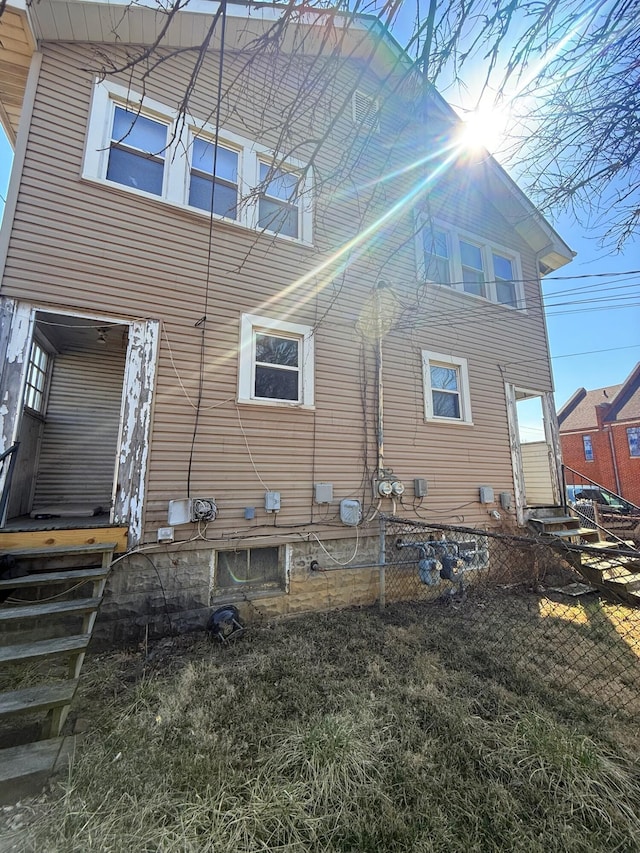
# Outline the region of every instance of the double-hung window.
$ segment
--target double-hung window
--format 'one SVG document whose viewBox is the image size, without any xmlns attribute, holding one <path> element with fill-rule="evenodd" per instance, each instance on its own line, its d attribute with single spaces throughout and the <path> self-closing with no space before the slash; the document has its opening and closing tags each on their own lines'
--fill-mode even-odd
<svg viewBox="0 0 640 853">
<path fill-rule="evenodd" d="M 640 427 L 627 427 L 627 437 L 630 456 L 635 458 L 640 457 Z"/>
<path fill-rule="evenodd" d="M 514 269 L 514 261 L 510 258 L 497 253 L 493 252 L 492 257 L 495 280 L 496 301 L 502 304 L 517 307 L 518 300 L 515 281 L 516 277 Z"/>
<path fill-rule="evenodd" d="M 266 163 L 260 161 L 259 174 L 261 190 L 258 202 L 258 228 L 292 237 L 297 238 L 299 233 L 299 210 L 298 189 L 299 177 L 295 173 L 282 170 Z"/>
<path fill-rule="evenodd" d="M 594 461 L 594 455 L 591 436 L 589 435 L 583 435 L 583 443 L 584 457 L 585 461 Z"/>
<path fill-rule="evenodd" d="M 418 251 L 418 262 L 419 274 L 425 281 L 448 286 L 455 290 L 513 308 L 525 308 L 525 303 L 519 257 L 517 253 L 494 245 L 450 227 L 430 223 L 419 228 Z"/>
<path fill-rule="evenodd" d="M 200 215 L 208 215 L 234 222 L 245 228 L 264 231 L 288 239 L 308 244 L 312 243 L 312 171 L 293 158 L 277 159 L 272 151 L 231 131 L 201 123 L 189 116 L 180 116 L 169 107 L 111 82 L 102 81 L 95 84 L 88 128 L 83 173 L 84 178 L 160 199 L 164 202 Z"/>
<path fill-rule="evenodd" d="M 163 191 L 165 164 L 165 153 L 167 145 L 167 125 L 123 106 L 114 105 L 113 117 L 106 175 L 106 179 L 129 187 L 161 196 Z"/>
<path fill-rule="evenodd" d="M 429 229 L 425 227 L 422 231 L 422 243 L 424 255 L 425 272 L 427 280 L 440 284 L 451 284 L 450 253 L 448 236 L 446 232 L 437 228 Z"/>
<path fill-rule="evenodd" d="M 463 358 L 459 358 L 449 355 L 423 351 L 422 355 L 425 403 L 425 416 L 426 420 L 472 424 L 467 361 Z"/>
<path fill-rule="evenodd" d="M 279 405 L 294 405 L 308 407 L 313 406 L 313 330 L 309 326 L 246 314 L 241 317 L 240 340 L 239 387 L 238 402 L 255 402 Z"/>
<path fill-rule="evenodd" d="M 239 153 L 231 148 L 203 138 L 195 137 L 192 144 L 188 205 L 235 220 L 238 218 L 238 193 Z"/>
<path fill-rule="evenodd" d="M 485 283 L 485 273 L 482 248 L 479 246 L 461 239 L 459 239 L 459 246 L 462 274 L 463 288 L 465 292 L 484 297 L 486 296 Z"/>
</svg>

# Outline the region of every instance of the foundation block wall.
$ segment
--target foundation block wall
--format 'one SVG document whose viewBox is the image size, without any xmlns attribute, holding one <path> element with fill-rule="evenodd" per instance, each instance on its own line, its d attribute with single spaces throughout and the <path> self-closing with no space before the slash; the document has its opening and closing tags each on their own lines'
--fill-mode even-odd
<svg viewBox="0 0 640 853">
<path fill-rule="evenodd" d="M 204 629 L 211 611 L 224 603 L 234 603 L 247 624 L 260 619 L 284 617 L 308 611 L 327 610 L 348 606 L 373 604 L 379 597 L 378 540 L 376 536 L 361 538 L 354 558 L 355 542 L 351 539 L 327 540 L 322 543 L 332 560 L 315 539 L 287 544 L 287 565 L 282 567 L 283 585 L 282 589 L 263 591 L 252 589 L 237 595 L 217 595 L 213 586 L 215 549 L 198 547 L 134 553 L 114 564 L 94 631 L 97 646 L 138 643 L 145 638 Z"/>
</svg>

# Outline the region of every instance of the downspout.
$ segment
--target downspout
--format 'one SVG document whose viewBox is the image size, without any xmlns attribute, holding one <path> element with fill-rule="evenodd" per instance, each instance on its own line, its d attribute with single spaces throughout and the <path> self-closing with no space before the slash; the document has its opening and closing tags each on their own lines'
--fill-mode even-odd
<svg viewBox="0 0 640 853">
<path fill-rule="evenodd" d="M 615 480 L 616 486 L 616 491 L 618 495 L 621 495 L 621 486 L 620 482 L 616 456 L 612 433 L 611 427 L 605 427 L 608 434 Z"/>
<path fill-rule="evenodd" d="M 377 479 L 383 477 L 384 461 L 384 404 L 383 385 L 382 304 L 380 290 L 382 282 L 377 286 L 376 295 L 377 333 L 376 340 L 377 418 Z M 384 517 L 380 516 L 379 521 L 379 605 L 382 610 L 386 603 L 386 530 Z"/>
<path fill-rule="evenodd" d="M 383 365 L 382 336 L 379 334 L 377 338 L 376 347 L 377 415 L 377 477 L 381 479 L 384 475 L 384 411 L 383 388 Z M 380 306 L 378 294 L 378 308 Z"/>
</svg>

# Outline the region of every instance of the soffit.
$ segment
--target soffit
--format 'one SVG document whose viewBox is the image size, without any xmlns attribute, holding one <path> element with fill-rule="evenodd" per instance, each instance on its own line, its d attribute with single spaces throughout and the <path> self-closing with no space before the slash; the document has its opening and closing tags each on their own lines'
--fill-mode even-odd
<svg viewBox="0 0 640 853">
<path fill-rule="evenodd" d="M 0 121 L 11 142 L 15 144 L 19 120 L 32 56 L 35 46 L 29 27 L 26 11 L 7 7 L 0 18 Z"/>
</svg>

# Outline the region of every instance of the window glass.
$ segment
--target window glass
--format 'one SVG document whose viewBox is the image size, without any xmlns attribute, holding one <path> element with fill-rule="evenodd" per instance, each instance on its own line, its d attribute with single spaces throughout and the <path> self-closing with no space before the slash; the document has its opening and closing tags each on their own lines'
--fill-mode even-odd
<svg viewBox="0 0 640 853">
<path fill-rule="evenodd" d="M 299 210 L 297 200 L 297 190 L 298 178 L 295 174 L 281 170 L 271 168 L 266 164 L 260 163 L 260 180 L 262 184 L 270 176 L 260 195 L 258 214 L 258 228 L 293 237 L 298 237 L 299 225 Z"/>
<path fill-rule="evenodd" d="M 267 164 L 260 163 L 260 183 L 265 182 L 271 171 L 270 179 L 266 185 L 264 191 L 265 194 L 285 201 L 295 201 L 298 181 L 298 177 L 293 173 L 274 168 L 270 168 Z"/>
<path fill-rule="evenodd" d="M 166 125 L 151 119 L 134 111 L 130 111 L 116 105 L 114 113 L 112 140 L 143 152 L 153 154 L 162 154 L 166 144 Z"/>
<path fill-rule="evenodd" d="M 630 456 L 635 457 L 640 457 L 640 427 L 629 427 L 627 430 L 627 434 Z"/>
<path fill-rule="evenodd" d="M 50 358 L 47 352 L 42 348 L 38 342 L 34 340 L 32 343 L 26 382 L 24 404 L 27 408 L 44 415 L 45 395 Z"/>
<path fill-rule="evenodd" d="M 215 161 L 215 181 L 213 176 L 215 148 L 214 144 L 206 140 L 195 138 L 192 145 L 191 175 L 189 191 L 189 204 L 208 211 L 212 210 L 212 195 L 213 197 L 213 213 L 237 220 L 238 187 L 238 153 L 219 144 Z M 213 190 L 215 182 L 215 192 Z"/>
<path fill-rule="evenodd" d="M 499 303 L 517 307 L 517 301 L 514 278 L 513 265 L 511 260 L 494 252 L 492 256 L 496 283 L 496 296 Z"/>
<path fill-rule="evenodd" d="M 591 436 L 585 435 L 583 437 L 584 457 L 586 461 L 593 461 L 594 457 Z"/>
<path fill-rule="evenodd" d="M 299 363 L 299 355 L 300 339 L 257 333 L 255 337 L 255 374 L 254 393 L 257 398 L 293 401 L 299 401 L 300 397 L 299 382 L 300 378 Z"/>
<path fill-rule="evenodd" d="M 265 586 L 278 584 L 280 580 L 279 557 L 279 549 L 275 547 L 266 547 L 217 552 L 216 565 L 216 586 L 223 589 L 241 589 L 248 585 Z"/>
<path fill-rule="evenodd" d="M 465 292 L 485 297 L 485 289 L 484 284 L 485 278 L 483 265 L 482 252 L 481 248 L 460 239 L 460 250 L 462 269 L 463 285 Z"/>
<path fill-rule="evenodd" d="M 449 257 L 448 239 L 446 233 L 438 229 L 431 229 L 425 228 L 423 231 L 423 243 L 425 262 L 427 280 L 442 284 L 451 284 L 451 279 Z"/>
<path fill-rule="evenodd" d="M 113 128 L 106 175 L 107 179 L 130 187 L 162 196 L 164 172 L 164 153 L 167 137 L 167 125 L 117 106 L 114 111 Z"/>
<path fill-rule="evenodd" d="M 454 368 L 431 364 L 430 371 L 433 406 L 433 416 L 460 419 L 461 415 L 460 407 L 459 380 L 458 370 Z"/>
</svg>

